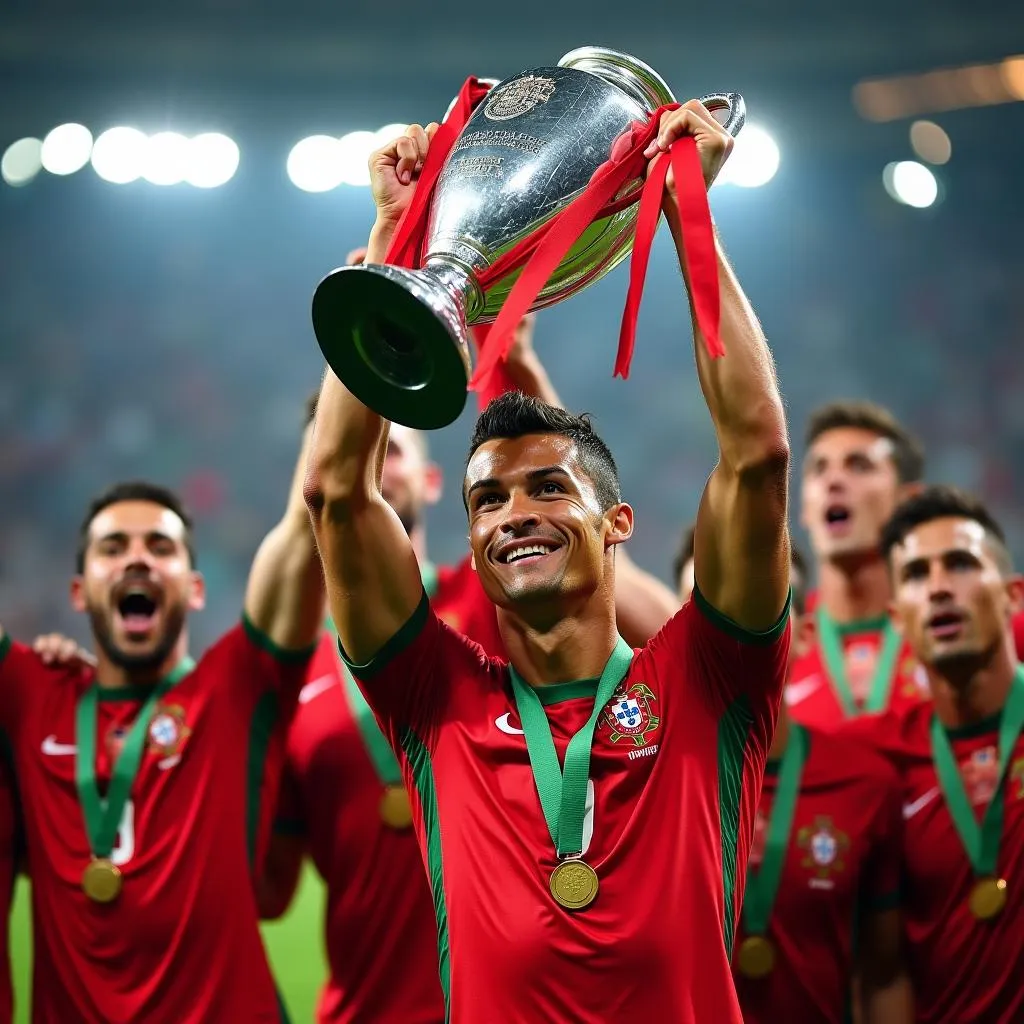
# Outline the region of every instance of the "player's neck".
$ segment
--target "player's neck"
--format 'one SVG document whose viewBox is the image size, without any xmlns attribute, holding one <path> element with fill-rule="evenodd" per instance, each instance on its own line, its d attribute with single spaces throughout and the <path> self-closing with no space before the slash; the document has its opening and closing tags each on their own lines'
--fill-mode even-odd
<svg viewBox="0 0 1024 1024">
<path fill-rule="evenodd" d="M 418 562 L 421 566 L 429 561 L 427 553 L 427 545 L 426 530 L 423 523 L 418 523 L 409 531 L 408 535 Z"/>
<path fill-rule="evenodd" d="M 595 599 L 600 596 L 595 594 L 577 614 L 552 616 L 549 622 L 538 617 L 529 622 L 514 612 L 498 608 L 499 629 L 511 662 L 522 679 L 533 687 L 600 677 L 618 638 L 613 608 L 606 608 L 603 599 L 595 607 Z"/>
<path fill-rule="evenodd" d="M 112 662 L 102 647 L 98 648 L 96 674 L 96 682 L 100 688 L 113 690 L 139 686 L 152 686 L 172 673 L 177 666 L 188 656 L 188 639 L 186 631 L 182 630 L 177 642 L 166 658 L 157 666 L 151 669 L 127 669 Z"/>
<path fill-rule="evenodd" d="M 1012 645 L 1012 638 L 1008 637 L 1005 644 L 1000 644 L 983 664 L 966 664 L 945 668 L 942 672 L 928 665 L 926 670 L 934 702 L 935 712 L 940 722 L 949 729 L 973 724 L 998 714 L 1004 707 L 1018 668 Z"/>
<path fill-rule="evenodd" d="M 830 561 L 822 562 L 819 567 L 818 580 L 818 602 L 833 620 L 841 625 L 879 617 L 886 614 L 890 600 L 891 590 L 888 567 L 881 557 L 865 559 L 854 564 L 840 564 Z"/>
<path fill-rule="evenodd" d="M 789 742 L 790 730 L 790 724 L 788 712 L 784 704 L 780 708 L 776 729 L 768 755 L 768 760 L 779 760 L 783 755 Z"/>
</svg>

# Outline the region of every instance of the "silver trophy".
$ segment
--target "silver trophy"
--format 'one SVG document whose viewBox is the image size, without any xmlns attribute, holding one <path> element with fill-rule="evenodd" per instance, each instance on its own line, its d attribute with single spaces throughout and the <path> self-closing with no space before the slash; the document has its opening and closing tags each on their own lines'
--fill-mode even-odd
<svg viewBox="0 0 1024 1024">
<path fill-rule="evenodd" d="M 608 160 L 614 142 L 636 122 L 645 122 L 660 105 L 675 102 L 669 87 L 655 71 L 636 58 L 605 48 L 583 47 L 566 54 L 557 65 L 523 72 L 497 84 L 476 109 L 450 152 L 432 198 L 422 269 L 410 270 L 384 265 L 346 267 L 333 271 L 317 285 L 312 308 L 313 327 L 324 357 L 339 378 L 361 401 L 387 419 L 422 429 L 435 429 L 456 420 L 464 407 L 471 367 L 468 326 L 494 322 L 518 275 L 514 271 L 483 290 L 476 275 L 564 209 L 585 188 L 596 169 Z M 643 180 L 639 177 L 620 190 L 619 200 L 635 193 L 637 202 L 592 222 L 539 293 L 532 309 L 544 308 L 570 296 L 616 267 L 631 252 Z M 735 137 L 745 120 L 745 105 L 740 94 L 724 93 L 701 97 L 708 109 L 724 112 L 723 126 Z"/>
</svg>

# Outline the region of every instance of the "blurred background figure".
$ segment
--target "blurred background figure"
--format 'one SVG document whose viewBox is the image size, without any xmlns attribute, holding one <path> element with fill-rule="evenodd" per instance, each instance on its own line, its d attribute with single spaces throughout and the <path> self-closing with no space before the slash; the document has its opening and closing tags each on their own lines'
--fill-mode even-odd
<svg viewBox="0 0 1024 1024">
<path fill-rule="evenodd" d="M 66 543 L 97 480 L 147 477 L 178 490 L 195 513 L 211 601 L 192 634 L 198 652 L 235 622 L 249 566 L 294 460 L 295 412 L 322 368 L 309 320 L 311 291 L 373 222 L 365 155 L 399 124 L 437 119 L 468 74 L 510 75 L 591 42 L 627 50 L 656 67 L 680 95 L 736 88 L 748 99 L 748 124 L 710 203 L 773 348 L 791 421 L 794 466 L 804 464 L 803 429 L 812 409 L 835 398 L 865 397 L 889 409 L 928 451 L 928 480 L 950 481 L 984 495 L 1018 560 L 1024 556 L 1024 259 L 1019 241 L 1024 105 L 1024 10 L 1009 4 L 965 13 L 954 4 L 880 0 L 828 10 L 804 0 L 734 6 L 727 32 L 710 33 L 703 54 L 679 64 L 678 38 L 693 29 L 682 12 L 629 23 L 611 1 L 480 7 L 470 19 L 453 0 L 380 6 L 214 2 L 82 10 L 59 0 L 41 0 L 0 13 L 0 525 L 0 618 L 23 639 L 55 630 L 86 639 L 66 600 Z M 619 270 L 576 299 L 545 311 L 538 351 L 569 409 L 602 411 L 596 425 L 616 452 L 639 519 L 630 552 L 643 570 L 663 567 L 712 467 L 714 441 L 695 376 L 677 352 L 686 332 L 670 237 L 662 229 L 654 247 L 630 381 L 611 379 L 626 273 Z M 299 1021 L 309 1020 L 321 980 L 318 889 L 303 886 L 288 920 L 267 930 L 286 1001 Z M 432 560 L 453 565 L 466 553 L 464 514 L 456 487 L 426 510 Z M 453 480 L 460 476 L 473 402 L 459 423 L 430 437 L 431 456 Z M 16 978 L 27 973 L 22 915 L 11 938 Z"/>
</svg>

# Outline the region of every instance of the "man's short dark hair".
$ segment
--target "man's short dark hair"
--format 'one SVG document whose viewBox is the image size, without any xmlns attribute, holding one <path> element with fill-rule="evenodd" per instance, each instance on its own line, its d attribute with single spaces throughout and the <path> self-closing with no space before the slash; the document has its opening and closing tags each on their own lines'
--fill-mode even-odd
<svg viewBox="0 0 1024 1024">
<path fill-rule="evenodd" d="M 84 572 L 85 556 L 89 543 L 91 525 L 96 516 L 105 509 L 119 502 L 138 501 L 150 502 L 168 509 L 180 518 L 185 528 L 184 541 L 192 567 L 196 567 L 196 554 L 193 535 L 193 522 L 179 497 L 171 489 L 146 481 L 135 480 L 116 483 L 94 498 L 90 503 L 79 529 L 76 557 L 76 573 Z"/>
<path fill-rule="evenodd" d="M 881 536 L 881 548 L 887 560 L 896 546 L 901 545 L 916 527 L 941 518 L 960 518 L 976 522 L 984 528 L 1001 572 L 1005 575 L 1012 573 L 1013 565 L 1002 527 L 981 500 L 975 496 L 949 485 L 933 485 L 903 502 L 895 511 L 883 528 Z"/>
<path fill-rule="evenodd" d="M 604 511 L 622 500 L 617 467 L 609 448 L 594 430 L 588 414 L 573 414 L 518 391 L 510 391 L 491 401 L 478 418 L 471 439 L 467 462 L 481 445 L 493 439 L 513 439 L 532 434 L 556 434 L 566 436 L 574 443 L 581 466 L 593 484 L 596 496 Z"/>
<path fill-rule="evenodd" d="M 891 441 L 893 446 L 892 456 L 900 483 L 917 483 L 923 479 L 925 458 L 922 444 L 907 428 L 903 426 L 891 411 L 875 403 L 862 400 L 838 400 L 818 407 L 810 415 L 805 437 L 805 445 L 809 448 L 817 438 L 827 431 L 842 428 L 853 428 L 867 430 Z"/>
<path fill-rule="evenodd" d="M 793 606 L 798 614 L 802 615 L 806 608 L 806 602 L 809 584 L 807 561 L 799 548 L 791 543 L 791 585 L 793 592 Z M 684 567 L 694 556 L 695 523 L 691 523 L 684 528 L 680 544 L 673 562 L 673 585 L 678 588 Z"/>
</svg>

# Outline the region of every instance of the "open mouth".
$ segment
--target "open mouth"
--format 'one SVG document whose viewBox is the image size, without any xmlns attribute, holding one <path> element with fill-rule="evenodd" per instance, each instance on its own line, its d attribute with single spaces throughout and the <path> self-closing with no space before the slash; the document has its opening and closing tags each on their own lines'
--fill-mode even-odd
<svg viewBox="0 0 1024 1024">
<path fill-rule="evenodd" d="M 556 550 L 556 546 L 550 543 L 534 541 L 530 542 L 518 542 L 508 545 L 500 551 L 497 559 L 500 563 L 508 565 L 515 564 L 530 564 L 538 561 L 542 558 Z"/>
<path fill-rule="evenodd" d="M 154 626 L 159 605 L 157 598 L 151 591 L 141 588 L 130 588 L 120 595 L 116 603 L 117 611 L 126 632 L 130 634 L 147 634 Z"/>
<path fill-rule="evenodd" d="M 958 637 L 962 632 L 965 620 L 963 616 L 957 612 L 950 611 L 936 614 L 928 620 L 927 627 L 932 636 L 938 639 L 950 639 Z"/>
<path fill-rule="evenodd" d="M 831 529 L 840 529 L 849 523 L 852 517 L 849 507 L 841 504 L 830 504 L 825 511 L 825 523 Z"/>
</svg>

